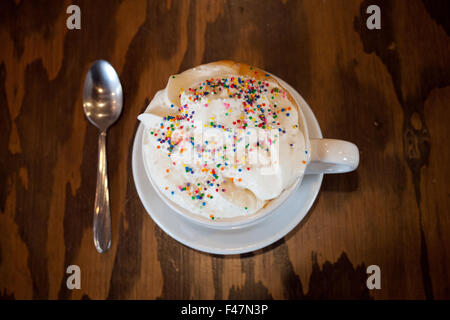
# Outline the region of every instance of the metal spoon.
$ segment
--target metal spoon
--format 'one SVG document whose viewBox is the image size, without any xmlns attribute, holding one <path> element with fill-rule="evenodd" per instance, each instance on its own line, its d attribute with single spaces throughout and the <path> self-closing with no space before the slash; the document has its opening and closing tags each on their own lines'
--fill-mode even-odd
<svg viewBox="0 0 450 320">
<path fill-rule="evenodd" d="M 111 222 L 109 198 L 107 171 L 106 146 L 106 131 L 118 118 L 121 113 L 123 102 L 122 87 L 118 76 L 115 70 L 107 61 L 101 60 L 97 60 L 93 64 L 87 74 L 84 85 L 83 94 L 83 106 L 85 114 L 88 120 L 100 130 L 99 139 L 99 150 L 97 178 L 93 225 L 95 247 L 99 253 L 105 252 L 110 248 L 111 242 Z"/>
</svg>

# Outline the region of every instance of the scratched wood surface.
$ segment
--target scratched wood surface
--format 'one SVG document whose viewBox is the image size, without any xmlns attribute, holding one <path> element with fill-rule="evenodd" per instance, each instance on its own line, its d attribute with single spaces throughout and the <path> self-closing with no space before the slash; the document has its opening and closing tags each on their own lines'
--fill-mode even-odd
<svg viewBox="0 0 450 320">
<path fill-rule="evenodd" d="M 450 134 L 450 9 L 448 1 L 419 0 L 409 1 L 316 0 L 150 1 L 74 1 L 81 9 L 81 30 L 68 30 L 66 9 L 72 1 L 23 1 L 0 1 L 0 298 L 7 299 L 176 299 L 180 298 L 197 299 L 315 299 L 328 298 L 363 299 L 450 299 L 450 154 L 448 142 Z M 299 91 L 310 104 L 320 123 L 325 136 L 353 141 L 360 147 L 361 165 L 355 173 L 325 177 L 320 194 L 305 220 L 283 239 L 268 248 L 250 254 L 223 257 L 202 253 L 181 245 L 162 231 L 146 213 L 137 195 L 131 172 L 131 148 L 137 125 L 136 117 L 146 106 L 157 90 L 165 86 L 168 76 L 199 64 L 221 59 L 232 59 L 261 67 L 283 78 Z M 87 69 L 93 61 L 101 58 L 109 60 L 119 72 L 124 92 L 124 110 L 120 120 L 109 130 L 108 153 L 113 232 L 112 249 L 101 256 L 94 249 L 92 238 L 92 221 L 97 159 L 97 130 L 86 121 L 82 110 L 81 91 Z M 66 267 L 72 263 L 81 267 L 81 289 L 71 291 L 66 288 Z M 379 4 L 382 16 L 382 30 L 368 30 L 366 8 L 372 4 Z M 373 263 L 381 268 L 381 290 L 368 290 L 366 268 Z"/>
</svg>

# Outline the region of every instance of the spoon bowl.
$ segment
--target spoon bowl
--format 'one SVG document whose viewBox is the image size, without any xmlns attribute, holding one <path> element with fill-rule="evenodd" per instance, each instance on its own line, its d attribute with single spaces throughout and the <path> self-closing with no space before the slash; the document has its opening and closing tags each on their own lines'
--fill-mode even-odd
<svg viewBox="0 0 450 320">
<path fill-rule="evenodd" d="M 84 84 L 83 97 L 83 105 L 86 116 L 91 123 L 97 127 L 100 131 L 104 131 L 117 120 L 121 113 L 123 101 L 122 87 L 118 76 L 115 70 L 107 61 L 101 60 L 96 60 L 89 70 Z"/>
</svg>

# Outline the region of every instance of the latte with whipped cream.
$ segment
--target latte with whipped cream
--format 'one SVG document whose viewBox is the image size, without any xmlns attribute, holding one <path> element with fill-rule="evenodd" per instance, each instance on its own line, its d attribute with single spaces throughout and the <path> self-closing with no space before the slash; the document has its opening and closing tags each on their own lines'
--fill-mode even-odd
<svg viewBox="0 0 450 320">
<path fill-rule="evenodd" d="M 138 116 L 145 126 L 143 153 L 150 177 L 161 193 L 171 201 L 192 213 L 214 220 L 246 216 L 255 214 L 297 181 L 304 173 L 308 156 L 305 152 L 304 123 L 296 102 L 285 88 L 272 76 L 261 69 L 230 61 L 219 61 L 194 68 L 170 77 L 166 88 L 157 92 L 144 114 Z"/>
</svg>

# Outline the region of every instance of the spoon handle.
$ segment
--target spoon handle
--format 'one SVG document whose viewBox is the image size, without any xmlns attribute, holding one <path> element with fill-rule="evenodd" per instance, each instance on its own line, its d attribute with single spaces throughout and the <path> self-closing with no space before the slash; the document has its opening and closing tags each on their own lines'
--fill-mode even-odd
<svg viewBox="0 0 450 320">
<path fill-rule="evenodd" d="M 106 150 L 106 131 L 102 131 L 99 136 L 99 146 L 98 150 L 99 154 L 96 191 L 94 213 L 93 227 L 94 237 L 94 243 L 97 250 L 100 253 L 106 252 L 110 248 L 111 242 L 111 222 L 108 185 Z"/>
</svg>

